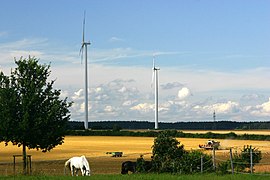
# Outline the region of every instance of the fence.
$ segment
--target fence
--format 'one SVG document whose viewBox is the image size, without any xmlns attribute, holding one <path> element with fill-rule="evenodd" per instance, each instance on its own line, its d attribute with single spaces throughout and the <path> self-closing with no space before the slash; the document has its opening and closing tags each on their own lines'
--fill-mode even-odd
<svg viewBox="0 0 270 180">
<path fill-rule="evenodd" d="M 245 152 L 241 152 L 241 149 L 237 148 L 232 148 L 225 150 L 213 150 L 212 154 L 213 164 L 214 167 L 219 165 L 223 163 L 226 164 L 226 162 L 229 163 L 229 168 L 228 172 L 233 174 L 238 173 L 245 173 L 255 174 L 253 173 L 259 174 L 270 175 L 270 153 L 268 152 L 261 152 L 262 158 L 259 163 L 256 162 L 254 158 L 257 152 L 253 152 L 253 150 L 252 146 L 250 146 L 249 151 Z M 239 155 L 242 153 L 247 157 L 248 157 L 248 161 L 244 162 L 242 160 L 235 158 L 235 155 Z M 245 167 L 244 169 L 240 170 L 239 170 L 238 166 Z"/>
</svg>

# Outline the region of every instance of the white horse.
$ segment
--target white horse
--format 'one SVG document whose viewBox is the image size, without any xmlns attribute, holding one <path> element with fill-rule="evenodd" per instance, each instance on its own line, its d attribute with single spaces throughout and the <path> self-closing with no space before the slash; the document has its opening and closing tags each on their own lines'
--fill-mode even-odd
<svg viewBox="0 0 270 180">
<path fill-rule="evenodd" d="M 71 172 L 71 175 L 74 176 L 74 172 L 75 172 L 77 177 L 78 175 L 78 170 L 81 170 L 82 176 L 90 176 L 90 171 L 91 173 L 90 169 L 89 164 L 85 156 L 84 155 L 80 157 L 73 157 L 69 159 L 69 160 L 65 162 L 65 175 L 66 173 L 66 167 L 70 167 L 69 168 Z"/>
</svg>

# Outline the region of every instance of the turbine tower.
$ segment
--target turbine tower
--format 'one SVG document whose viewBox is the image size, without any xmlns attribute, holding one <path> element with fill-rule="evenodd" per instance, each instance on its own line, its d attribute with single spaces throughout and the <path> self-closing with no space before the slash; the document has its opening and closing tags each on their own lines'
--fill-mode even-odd
<svg viewBox="0 0 270 180">
<path fill-rule="evenodd" d="M 84 12 L 83 26 L 82 43 L 80 50 L 80 54 L 82 58 L 84 55 L 85 61 L 85 121 L 84 123 L 85 129 L 88 129 L 88 71 L 87 71 L 88 69 L 87 64 L 88 66 L 87 57 L 87 46 L 91 44 L 88 40 L 88 42 L 85 42 L 84 35 L 85 37 L 85 15 L 86 13 Z"/>
<path fill-rule="evenodd" d="M 152 85 L 154 81 L 155 85 L 155 91 L 154 89 L 155 93 L 155 128 L 157 131 L 158 127 L 158 91 L 159 85 L 158 72 L 160 69 L 160 68 L 155 66 L 155 59 L 153 56 L 153 66 L 152 71 L 153 69 L 152 78 Z"/>
</svg>

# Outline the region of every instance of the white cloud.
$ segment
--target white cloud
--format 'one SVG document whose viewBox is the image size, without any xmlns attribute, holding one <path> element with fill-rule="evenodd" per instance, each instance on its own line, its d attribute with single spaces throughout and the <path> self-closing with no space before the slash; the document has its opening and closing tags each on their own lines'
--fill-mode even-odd
<svg viewBox="0 0 270 180">
<path fill-rule="evenodd" d="M 109 40 L 109 42 L 119 42 L 126 41 L 124 39 L 117 37 L 111 37 Z"/>
<path fill-rule="evenodd" d="M 229 102 L 215 104 L 213 105 L 213 109 L 218 113 L 234 113 L 239 111 L 239 104 L 237 102 L 227 101 Z"/>
<path fill-rule="evenodd" d="M 123 102 L 122 106 L 131 106 L 135 104 L 135 103 L 139 101 L 135 100 L 131 101 L 133 100 L 127 100 Z"/>
<path fill-rule="evenodd" d="M 247 120 L 254 120 L 265 119 L 270 116 L 270 102 L 264 100 L 269 94 L 270 84 L 264 82 L 268 82 L 270 77 L 268 68 L 259 68 L 235 72 L 221 72 L 210 70 L 193 69 L 189 67 L 168 67 L 162 67 L 160 74 L 160 82 L 161 86 L 159 96 L 159 103 L 160 118 L 169 121 L 194 120 L 208 120 L 214 109 L 218 115 L 222 114 L 224 120 L 232 119 Z M 151 62 L 153 51 L 142 50 L 138 50 L 131 48 L 116 48 L 112 49 L 91 49 L 89 56 L 89 119 L 101 120 L 113 118 L 116 120 L 121 119 L 127 120 L 138 119 L 147 120 L 153 118 L 154 105 L 153 90 L 150 85 L 152 72 L 151 67 Z M 84 65 L 80 65 L 80 58 L 76 49 L 48 48 L 48 39 L 23 39 L 18 41 L 2 44 L 0 44 L 0 56 L 1 70 L 9 70 L 14 57 L 34 55 L 42 61 L 51 62 L 52 79 L 56 79 L 55 86 L 63 90 L 61 97 L 69 96 L 74 103 L 71 109 L 73 120 L 83 120 L 84 104 Z M 117 59 L 133 62 L 137 60 L 145 59 L 145 66 L 117 66 L 113 64 Z M 176 54 L 179 52 L 167 52 L 159 51 L 154 54 L 163 55 Z M 191 95 L 191 90 L 197 95 L 187 98 Z M 237 96 L 235 92 L 237 89 Z"/>
<path fill-rule="evenodd" d="M 203 70 L 197 69 L 193 69 L 186 67 L 179 67 L 175 68 L 170 66 L 169 68 L 165 67 L 166 68 L 162 68 L 162 76 L 159 77 L 162 78 L 163 82 L 170 82 L 172 81 L 181 82 L 181 84 L 187 84 L 190 89 L 194 92 L 201 92 L 199 93 L 206 92 L 236 90 L 243 90 L 252 89 L 250 90 L 259 89 L 270 89 L 270 83 L 261 83 L 263 82 L 267 82 L 270 77 L 269 73 L 270 69 L 268 68 L 260 69 L 240 70 L 236 72 L 220 72 L 208 69 Z"/>
<path fill-rule="evenodd" d="M 118 79 L 92 88 L 89 95 L 89 120 L 132 120 L 136 119 L 145 120 L 150 120 L 154 118 L 154 98 L 148 99 L 146 94 L 132 88 L 137 83 Z M 222 99 L 213 99 L 210 101 L 201 101 L 181 100 L 174 97 L 176 96 L 172 96 L 165 98 L 160 98 L 159 109 L 160 116 L 160 121 L 172 122 L 177 121 L 187 121 L 212 120 L 212 115 L 215 110 L 217 116 L 217 120 L 235 120 L 239 121 L 248 120 L 256 120 L 262 118 L 264 119 L 270 116 L 270 100 L 261 104 L 252 106 L 245 106 L 236 101 L 228 100 L 223 99 L 223 102 L 218 102 Z M 66 94 L 72 94 L 75 96 L 71 99 L 75 102 L 72 107 L 72 120 L 84 120 L 84 98 L 82 88 L 74 93 L 70 92 Z M 125 87 L 125 91 L 118 91 L 122 89 Z M 182 93 L 187 95 L 188 93 Z"/>
<path fill-rule="evenodd" d="M 198 105 L 194 106 L 193 109 L 198 112 L 200 112 L 199 111 L 204 113 L 209 114 L 213 113 L 215 111 L 217 113 L 228 114 L 238 112 L 240 110 L 239 103 L 230 101 L 226 101 L 228 102 L 221 103 L 217 103 L 209 105 L 203 105 L 205 106 Z"/>
<path fill-rule="evenodd" d="M 69 97 L 69 92 L 66 90 L 62 90 L 60 96 L 60 98 L 65 99 L 63 98 Z"/>
<path fill-rule="evenodd" d="M 121 92 L 122 92 L 122 93 L 127 91 L 127 88 L 123 86 L 122 88 L 117 91 Z"/>
<path fill-rule="evenodd" d="M 255 106 L 254 108 L 250 107 L 248 108 L 251 110 L 251 114 L 259 117 L 269 117 L 270 119 L 270 99 L 269 97 L 268 101 L 260 105 Z"/>
<path fill-rule="evenodd" d="M 9 49 L 11 51 L 15 50 L 30 49 L 28 48 L 32 49 L 40 47 L 45 47 L 43 46 L 47 45 L 48 40 L 43 38 L 34 38 L 32 39 L 26 38 L 20 40 L 7 43 L 1 43 L 0 46 L 1 49 Z"/>
<path fill-rule="evenodd" d="M 109 105 L 105 107 L 104 111 L 107 112 L 113 112 L 113 107 Z"/>
<path fill-rule="evenodd" d="M 17 50 L 13 50 L 15 51 L 11 51 L 9 52 L 10 56 L 15 57 L 17 58 L 22 57 L 26 58 L 30 56 L 41 57 L 42 57 L 44 53 L 40 51 L 33 51 Z"/>
<path fill-rule="evenodd" d="M 139 103 L 141 104 L 137 104 L 137 105 L 130 108 L 132 110 L 136 110 L 142 112 L 152 112 L 153 111 L 155 107 L 154 104 L 144 103 Z"/>
<path fill-rule="evenodd" d="M 83 91 L 85 91 L 83 89 L 79 89 L 79 90 L 73 93 L 75 94 L 74 98 L 79 97 L 83 95 Z"/>
<path fill-rule="evenodd" d="M 162 89 L 166 90 L 180 87 L 183 87 L 184 85 L 178 82 L 172 82 L 174 83 L 169 83 L 163 84 L 161 85 Z"/>
<path fill-rule="evenodd" d="M 186 87 L 181 88 L 178 92 L 178 98 L 181 100 L 185 99 L 190 96 L 192 95 L 190 90 Z"/>
</svg>

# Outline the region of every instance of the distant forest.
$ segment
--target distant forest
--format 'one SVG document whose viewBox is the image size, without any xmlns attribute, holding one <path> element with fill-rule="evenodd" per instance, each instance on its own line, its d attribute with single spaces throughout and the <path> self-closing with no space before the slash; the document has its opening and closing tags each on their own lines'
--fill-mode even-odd
<svg viewBox="0 0 270 180">
<path fill-rule="evenodd" d="M 163 130 L 167 129 L 184 130 L 247 130 L 266 129 L 270 129 L 270 121 L 266 122 L 245 122 L 225 121 L 219 121 L 215 122 L 180 122 L 170 123 L 160 122 L 159 125 L 159 129 Z M 96 121 L 94 122 L 89 122 L 89 128 L 93 130 L 119 130 L 123 129 L 127 130 L 142 129 L 150 129 L 150 130 L 154 129 L 154 122 L 140 121 Z M 79 130 L 84 129 L 84 122 L 72 121 L 70 121 L 68 125 L 68 129 L 73 130 Z"/>
</svg>

